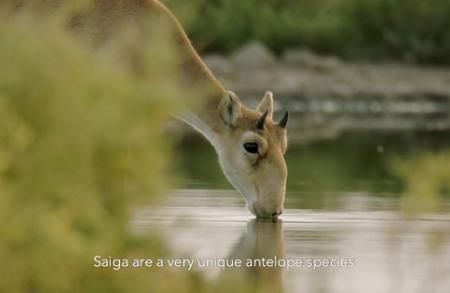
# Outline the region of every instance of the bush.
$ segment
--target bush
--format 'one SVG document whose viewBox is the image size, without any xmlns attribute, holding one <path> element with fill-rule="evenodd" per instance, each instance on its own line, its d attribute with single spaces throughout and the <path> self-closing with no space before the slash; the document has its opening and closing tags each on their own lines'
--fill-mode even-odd
<svg viewBox="0 0 450 293">
<path fill-rule="evenodd" d="M 404 189 L 401 200 L 401 207 L 404 214 L 408 216 L 415 216 L 428 213 L 439 213 L 444 211 L 445 201 L 450 197 L 450 174 L 448 171 L 448 167 L 450 160 L 450 152 L 446 151 L 441 151 L 433 153 L 417 153 L 412 157 L 393 160 L 392 168 L 398 177 L 403 181 Z"/>
<path fill-rule="evenodd" d="M 0 261 L 0 289 L 9 292 L 189 292 L 193 283 L 188 274 L 159 271 L 149 273 L 148 269 L 115 272 L 111 269 L 97 269 L 93 267 L 95 255 L 119 257 L 163 257 L 165 249 L 155 236 L 144 239 L 131 235 L 127 229 L 130 208 L 139 203 L 154 198 L 164 190 L 169 156 L 170 143 L 162 136 L 162 125 L 175 105 L 174 98 L 189 95 L 179 85 L 173 74 L 175 57 L 169 40 L 147 27 L 149 34 L 145 40 L 135 38 L 133 30 L 125 30 L 120 42 L 107 42 L 94 49 L 66 29 L 72 14 L 66 6 L 55 10 L 9 8 L 3 4 L 0 10 Z M 141 65 L 140 70 L 129 65 L 129 48 L 133 49 L 134 61 Z"/>
<path fill-rule="evenodd" d="M 178 11 L 197 47 L 205 51 L 230 52 L 252 39 L 260 40 L 273 50 L 278 53 L 290 47 L 302 46 L 321 53 L 336 54 L 349 59 L 390 59 L 394 58 L 406 61 L 450 64 L 450 33 L 448 29 L 450 22 L 450 0 L 432 0 L 428 1 L 410 0 L 303 0 L 296 1 L 282 0 L 268 0 L 264 1 L 250 0 L 194 0 L 190 1 L 168 0 L 175 8 L 184 5 L 184 9 Z"/>
<path fill-rule="evenodd" d="M 170 5 L 180 9 L 177 14 L 181 17 L 196 45 L 205 50 L 229 52 L 235 49 L 251 39 L 261 40 L 273 50 L 279 52 L 288 47 L 302 45 L 307 46 L 312 45 L 318 48 L 322 47 L 322 38 L 327 37 L 327 45 L 331 42 L 336 29 L 338 20 L 335 11 L 336 1 L 328 0 L 315 1 L 311 0 L 292 1 L 280 0 L 259 1 L 255 0 L 240 1 L 236 0 L 217 0 L 211 1 L 193 0 L 188 3 L 184 1 L 170 0 Z"/>
<path fill-rule="evenodd" d="M 450 64 L 450 32 L 448 28 L 450 24 L 450 0 L 432 0 L 428 1 L 412 0 L 357 0 L 355 1 L 346 1 L 343 6 L 343 13 L 347 22 L 348 33 L 351 40 L 346 48 L 348 55 L 396 58 L 408 61 L 440 64 L 445 63 Z"/>
</svg>

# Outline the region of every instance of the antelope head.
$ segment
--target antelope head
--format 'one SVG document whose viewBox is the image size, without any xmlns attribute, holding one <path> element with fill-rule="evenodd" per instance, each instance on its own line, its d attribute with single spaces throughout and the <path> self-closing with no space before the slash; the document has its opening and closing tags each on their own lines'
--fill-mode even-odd
<svg viewBox="0 0 450 293">
<path fill-rule="evenodd" d="M 287 174 L 287 167 L 284 157 L 287 147 L 286 125 L 288 118 L 287 111 L 278 123 L 273 121 L 273 96 L 271 92 L 266 92 L 256 110 L 249 109 L 241 103 L 239 98 L 233 93 L 228 91 L 225 97 L 221 99 L 218 107 L 220 118 L 219 129 L 216 133 L 214 145 L 218 154 L 221 167 L 225 175 L 232 185 L 243 195 L 246 200 L 249 211 L 258 217 L 278 217 L 283 211 L 285 197 Z"/>
</svg>

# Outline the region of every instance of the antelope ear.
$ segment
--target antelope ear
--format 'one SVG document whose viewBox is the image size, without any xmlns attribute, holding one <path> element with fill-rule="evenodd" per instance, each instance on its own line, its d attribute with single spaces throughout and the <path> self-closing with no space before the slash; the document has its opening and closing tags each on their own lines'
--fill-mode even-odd
<svg viewBox="0 0 450 293">
<path fill-rule="evenodd" d="M 261 101 L 256 110 L 262 113 L 265 113 L 267 110 L 267 117 L 271 119 L 272 119 L 273 113 L 273 95 L 271 91 L 267 91 Z"/>
<path fill-rule="evenodd" d="M 220 116 L 223 121 L 226 125 L 235 126 L 239 117 L 241 116 L 241 103 L 239 99 L 233 92 L 227 90 L 226 94 L 221 100 L 219 104 L 219 110 Z"/>
</svg>

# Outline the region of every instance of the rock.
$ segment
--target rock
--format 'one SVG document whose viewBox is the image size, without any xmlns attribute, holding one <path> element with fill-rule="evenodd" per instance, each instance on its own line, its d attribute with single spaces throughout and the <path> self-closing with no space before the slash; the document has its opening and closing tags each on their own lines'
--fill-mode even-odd
<svg viewBox="0 0 450 293">
<path fill-rule="evenodd" d="M 272 68 L 277 65 L 276 59 L 272 53 L 261 43 L 256 41 L 254 41 L 247 44 L 233 53 L 231 57 L 232 62 L 238 69 L 242 68 L 249 69 L 255 69 Z"/>
<path fill-rule="evenodd" d="M 333 71 L 337 69 L 341 65 L 341 61 L 335 57 L 326 57 L 317 55 L 309 50 L 303 49 L 290 49 L 285 51 L 282 57 L 282 60 L 285 65 L 295 67 L 302 67 L 311 69 L 319 71 Z"/>
<path fill-rule="evenodd" d="M 223 76 L 228 76 L 232 75 L 234 70 L 233 65 L 227 58 L 220 55 L 214 54 L 210 54 L 212 55 L 208 55 L 203 58 L 204 61 L 214 74 L 215 74 Z"/>
</svg>

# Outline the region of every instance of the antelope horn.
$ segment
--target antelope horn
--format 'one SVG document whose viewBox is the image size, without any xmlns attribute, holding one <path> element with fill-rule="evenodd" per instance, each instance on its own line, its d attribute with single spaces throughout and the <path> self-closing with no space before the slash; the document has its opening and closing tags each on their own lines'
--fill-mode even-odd
<svg viewBox="0 0 450 293">
<path fill-rule="evenodd" d="M 288 116 L 288 111 L 286 111 L 286 112 L 278 124 L 278 126 L 282 127 L 280 128 L 285 128 L 287 124 L 288 118 L 289 114 Z"/>
<path fill-rule="evenodd" d="M 264 127 L 265 120 L 267 115 L 268 115 L 268 111 L 266 110 L 258 120 L 256 125 L 257 129 L 262 130 Z"/>
</svg>

